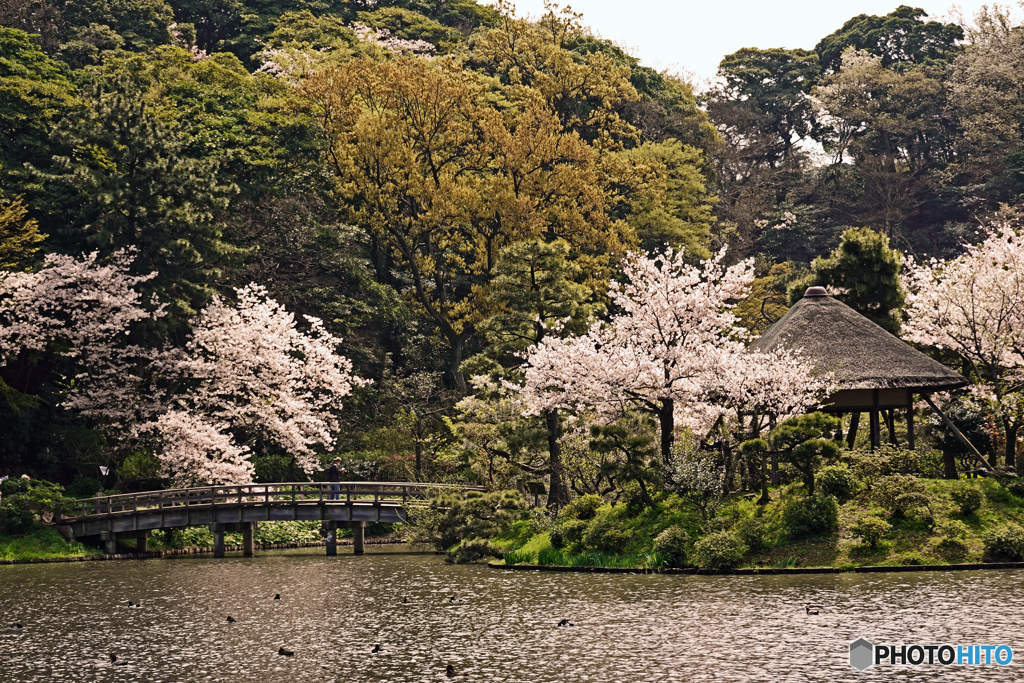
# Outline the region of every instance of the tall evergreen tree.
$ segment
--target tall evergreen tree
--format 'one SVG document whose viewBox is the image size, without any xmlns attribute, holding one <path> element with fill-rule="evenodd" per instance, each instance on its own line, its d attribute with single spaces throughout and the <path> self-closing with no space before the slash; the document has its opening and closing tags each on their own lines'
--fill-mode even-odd
<svg viewBox="0 0 1024 683">
<path fill-rule="evenodd" d="M 134 267 L 139 273 L 158 272 L 158 276 L 143 287 L 169 306 L 170 325 L 180 324 L 208 301 L 224 259 L 239 251 L 222 241 L 219 215 L 236 188 L 217 180 L 218 158 L 188 158 L 181 153 L 184 143 L 173 122 L 165 120 L 155 113 L 139 88 L 121 76 L 108 87 L 94 85 L 85 98 L 85 107 L 63 121 L 55 136 L 73 152 L 68 156 L 56 156 L 51 179 L 70 191 L 61 210 L 78 219 L 53 231 L 70 250 L 97 249 L 104 255 L 128 246 L 138 251 Z"/>
</svg>

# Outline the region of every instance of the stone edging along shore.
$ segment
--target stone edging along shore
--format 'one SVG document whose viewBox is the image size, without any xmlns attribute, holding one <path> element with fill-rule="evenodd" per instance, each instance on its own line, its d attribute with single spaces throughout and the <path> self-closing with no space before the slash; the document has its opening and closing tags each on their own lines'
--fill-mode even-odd
<svg viewBox="0 0 1024 683">
<path fill-rule="evenodd" d="M 1024 562 L 971 563 L 961 564 L 926 565 L 865 566 L 850 568 L 820 567 L 816 568 L 749 568 L 729 570 L 716 570 L 689 568 L 679 569 L 667 569 L 656 572 L 649 570 L 633 568 L 583 567 L 532 565 L 503 565 L 491 562 L 487 565 L 493 569 L 537 571 L 624 574 L 647 574 L 656 573 L 676 575 L 680 574 L 703 575 L 780 575 L 807 574 L 870 573 L 940 571 L 988 570 L 1001 569 L 1024 569 Z"/>
<path fill-rule="evenodd" d="M 33 564 L 97 561 L 152 559 L 167 557 L 213 553 L 214 547 L 205 547 L 188 548 L 157 551 L 151 551 L 139 554 L 133 553 L 122 553 L 110 555 L 92 555 L 48 558 L 35 558 L 4 560 L 0 560 L 0 565 Z M 289 549 L 294 548 L 323 547 L 327 544 L 323 541 L 315 542 L 294 542 L 270 544 L 259 544 L 255 546 L 256 550 Z M 366 539 L 363 545 L 384 545 L 405 543 L 405 541 L 390 539 Z M 225 545 L 225 551 L 243 551 L 243 545 Z M 351 546 L 353 542 L 349 539 L 338 539 L 338 546 Z"/>
</svg>

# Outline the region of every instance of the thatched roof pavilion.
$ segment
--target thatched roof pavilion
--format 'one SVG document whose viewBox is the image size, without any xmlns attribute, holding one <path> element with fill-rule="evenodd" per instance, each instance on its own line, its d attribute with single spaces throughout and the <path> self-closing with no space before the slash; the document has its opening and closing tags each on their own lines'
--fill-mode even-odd
<svg viewBox="0 0 1024 683">
<path fill-rule="evenodd" d="M 878 411 L 900 408 L 908 410 L 908 435 L 913 448 L 912 399 L 914 393 L 928 394 L 964 386 L 969 383 L 963 376 L 915 349 L 843 303 L 829 296 L 823 287 L 809 287 L 802 298 L 786 314 L 751 345 L 750 350 L 769 351 L 779 347 L 797 350 L 811 360 L 816 371 L 832 371 L 840 388 L 826 399 L 820 410 L 835 413 L 871 413 L 872 445 L 879 444 Z"/>
</svg>

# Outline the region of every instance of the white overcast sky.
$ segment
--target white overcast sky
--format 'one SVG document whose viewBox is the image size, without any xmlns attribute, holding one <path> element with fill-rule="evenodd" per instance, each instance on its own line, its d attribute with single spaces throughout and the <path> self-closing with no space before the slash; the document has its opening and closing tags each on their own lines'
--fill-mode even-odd
<svg viewBox="0 0 1024 683">
<path fill-rule="evenodd" d="M 880 0 L 857 0 L 853 2 L 830 2 L 826 0 L 700 0 L 696 2 L 663 0 L 578 0 L 558 3 L 583 14 L 583 22 L 602 37 L 622 46 L 648 66 L 691 75 L 699 79 L 707 79 L 713 76 L 721 59 L 743 47 L 773 48 L 778 47 L 811 49 L 822 38 L 841 27 L 849 19 L 860 14 L 886 15 L 902 4 L 923 8 L 930 19 L 950 21 L 953 12 L 958 11 L 969 20 L 984 2 L 980 0 L 965 0 L 954 6 L 949 0 L 888 1 Z M 517 16 L 538 18 L 543 12 L 543 0 L 516 0 Z"/>
</svg>

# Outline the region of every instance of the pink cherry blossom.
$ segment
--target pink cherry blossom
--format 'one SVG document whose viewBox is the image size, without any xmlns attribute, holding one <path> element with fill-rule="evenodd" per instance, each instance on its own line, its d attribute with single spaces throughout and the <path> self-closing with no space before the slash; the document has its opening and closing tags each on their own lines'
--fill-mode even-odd
<svg viewBox="0 0 1024 683">
<path fill-rule="evenodd" d="M 584 335 L 572 338 L 550 336 L 527 351 L 524 389 L 535 411 L 544 408 L 590 409 L 611 419 L 628 407 L 637 407 L 658 414 L 663 432 L 683 424 L 697 431 L 705 430 L 727 410 L 755 410 L 785 414 L 803 411 L 821 398 L 829 386 L 827 378 L 815 378 L 797 353 L 746 354 L 744 342 L 747 337 L 730 309 L 745 296 L 754 275 L 751 260 L 726 267 L 724 250 L 698 267 L 685 263 L 682 252 L 669 249 L 653 258 L 632 253 L 624 263 L 625 283 L 612 283 L 609 294 L 618 313 L 606 324 L 596 324 Z M 663 454 L 671 446 L 663 433 Z"/>
</svg>

